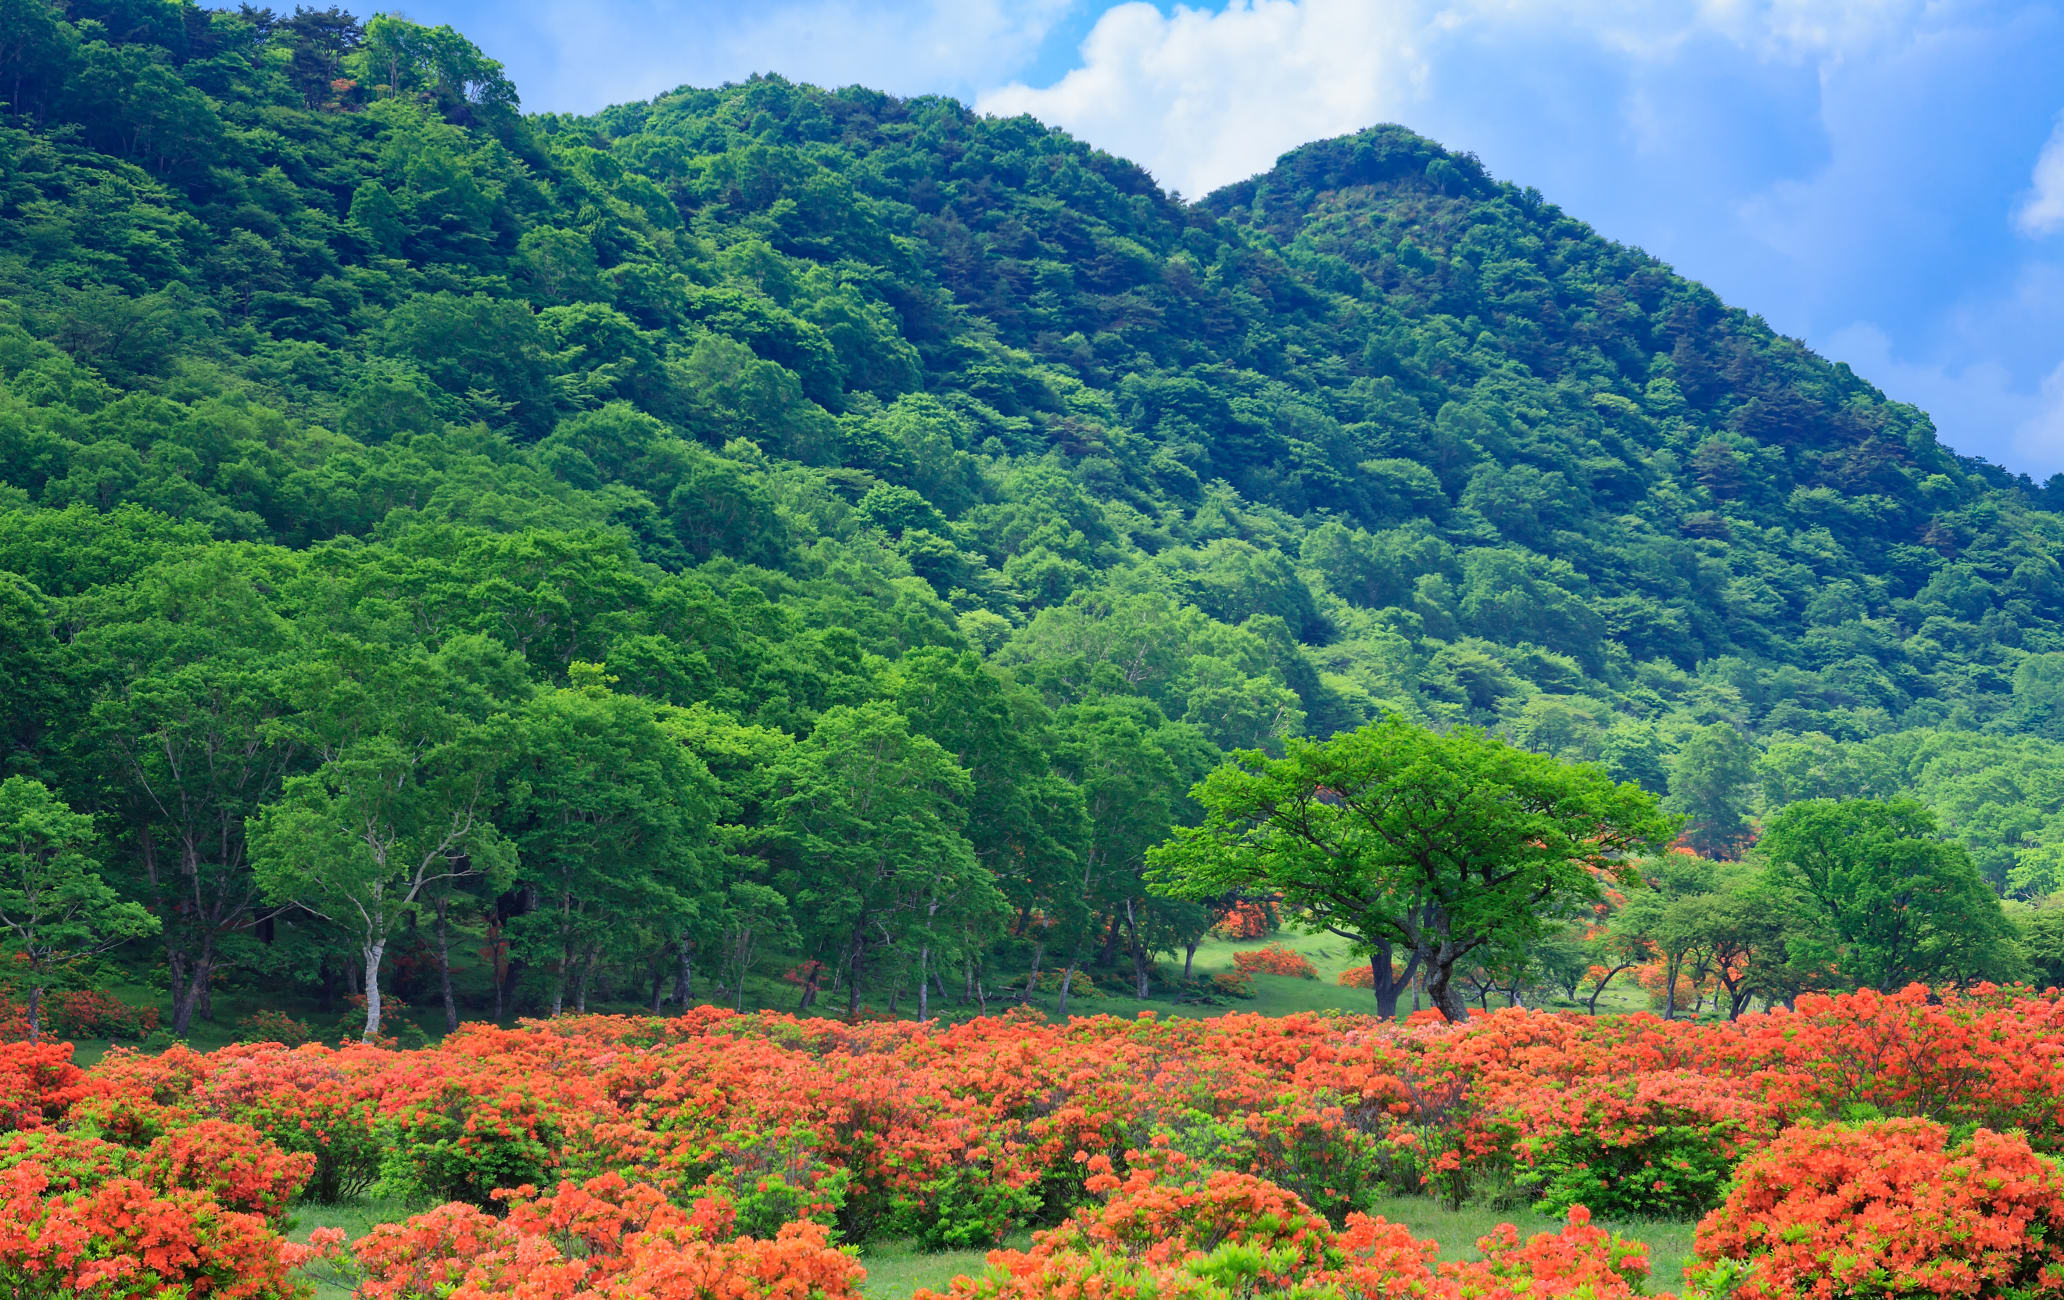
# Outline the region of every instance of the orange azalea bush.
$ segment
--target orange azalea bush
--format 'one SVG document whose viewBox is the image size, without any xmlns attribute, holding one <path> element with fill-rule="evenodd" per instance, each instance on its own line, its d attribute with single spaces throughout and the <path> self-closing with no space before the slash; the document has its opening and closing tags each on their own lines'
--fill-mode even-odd
<svg viewBox="0 0 2064 1300">
<path fill-rule="evenodd" d="M 1853 1125 L 1795 1126 L 1745 1163 L 1730 1196 L 1698 1226 L 1698 1244 L 1707 1280 L 1730 1280 L 1742 1300 L 1775 1300 L 1795 1296 L 1898 1296 L 2015 1297 L 2064 1295 L 2064 1176 L 2020 1138 L 1981 1128 L 1954 1144 L 1943 1125 L 1920 1119 L 1898 1119 Z"/>
<path fill-rule="evenodd" d="M 1374 969 L 1365 961 L 1351 966 L 1342 971 L 1336 978 L 1336 985 L 1343 988 L 1374 989 Z M 1403 974 L 1404 966 L 1394 961 L 1391 965 L 1392 980 L 1398 979 Z"/>
<path fill-rule="evenodd" d="M 831 1245 L 823 1225 L 805 1221 L 786 1225 L 769 1240 L 735 1235 L 724 1203 L 706 1200 L 691 1214 L 670 1203 L 656 1188 L 607 1174 L 578 1185 L 567 1181 L 543 1198 L 528 1186 L 504 1197 L 508 1215 L 500 1220 L 470 1205 L 451 1203 L 398 1224 L 379 1225 L 357 1244 L 354 1254 L 365 1275 L 358 1293 L 365 1300 L 411 1300 L 432 1296 L 455 1300 L 580 1300 L 605 1297 L 678 1296 L 714 1300 L 860 1300 L 864 1272 L 851 1255 Z"/>
<path fill-rule="evenodd" d="M 1453 1026 L 1425 1016 L 1401 1025 L 1359 1015 L 1085 1018 L 1055 1024 L 1027 1011 L 955 1025 L 820 1020 L 699 1008 L 667 1018 L 586 1016 L 462 1029 L 434 1049 L 245 1043 L 212 1052 L 116 1050 L 82 1070 L 65 1044 L 0 1043 L 0 1278 L 24 1296 L 285 1296 L 312 1252 L 280 1237 L 291 1199 L 343 1199 L 377 1188 L 431 1207 L 366 1237 L 333 1261 L 369 1299 L 631 1300 L 635 1297 L 830 1300 L 858 1294 L 859 1267 L 840 1244 L 894 1236 L 941 1247 L 994 1246 L 1022 1228 L 1045 1231 L 948 1292 L 959 1300 L 1091 1296 L 1213 1300 L 1234 1296 L 1617 1299 L 1645 1287 L 1646 1256 L 1590 1223 L 1590 1214 L 1680 1215 L 1705 1210 L 1700 1285 L 1753 1299 L 1889 1294 L 2064 1295 L 2059 1181 L 2043 1158 L 2064 1151 L 2064 1004 L 2055 996 L 1984 988 L 1932 1000 L 1925 990 L 1800 997 L 1796 1008 L 1719 1023 L 1501 1009 Z M 1429 1190 L 1456 1197 L 1517 1184 L 1567 1217 L 1559 1233 L 1491 1233 L 1476 1261 L 1456 1263 L 1366 1211 L 1384 1195 Z M 1854 1130 L 1827 1126 L 1864 1114 L 1892 1118 Z"/>
<path fill-rule="evenodd" d="M 1121 1180 L 1105 1157 L 1090 1158 L 1090 1189 L 1107 1197 L 1055 1229 L 1037 1234 L 1028 1251 L 992 1251 L 984 1275 L 958 1278 L 945 1293 L 918 1291 L 918 1300 L 1052 1300 L 1056 1297 L 1128 1296 L 1141 1300 L 1217 1300 L 1236 1295 L 1385 1300 L 1392 1297 L 1434 1300 L 1548 1300 L 1620 1300 L 1642 1294 L 1649 1264 L 1643 1247 L 1591 1226 L 1587 1211 L 1574 1210 L 1562 1231 L 1521 1240 L 1509 1223 L 1477 1243 L 1483 1258 L 1466 1262 L 1438 1262 L 1436 1243 L 1414 1239 L 1400 1225 L 1356 1213 L 1339 1232 L 1294 1195 L 1266 1180 L 1229 1172 L 1205 1172 L 1166 1154 L 1130 1152 L 1135 1168 Z"/>
<path fill-rule="evenodd" d="M 1278 944 L 1272 944 L 1259 949 L 1245 950 L 1234 954 L 1234 970 L 1243 977 L 1258 974 L 1270 974 L 1302 979 L 1317 979 L 1317 972 L 1308 959 L 1288 948 Z"/>
<path fill-rule="evenodd" d="M 1265 937 L 1279 929 L 1272 906 L 1262 903 L 1243 900 L 1235 904 L 1214 927 L 1214 933 L 1223 938 L 1234 941 L 1249 941 Z"/>
</svg>

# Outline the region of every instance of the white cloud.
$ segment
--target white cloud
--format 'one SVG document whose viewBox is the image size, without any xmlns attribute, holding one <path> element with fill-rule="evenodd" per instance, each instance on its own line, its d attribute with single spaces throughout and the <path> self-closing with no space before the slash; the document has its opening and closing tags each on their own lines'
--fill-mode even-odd
<svg viewBox="0 0 2064 1300">
<path fill-rule="evenodd" d="M 2019 230 L 2032 237 L 2053 234 L 2064 229 L 2064 115 L 2060 115 L 2056 125 L 2038 156 L 2033 169 L 2030 190 L 2014 214 L 2014 223 Z"/>
<path fill-rule="evenodd" d="M 981 111 L 1005 115 L 1027 113 L 1070 129 L 1112 152 L 1143 162 L 1167 185 L 1192 196 L 1267 166 L 1280 152 L 1301 142 L 1350 131 L 1382 120 L 1413 100 L 1426 71 L 1418 46 L 1424 24 L 1412 4 L 1368 4 L 1358 0 L 1235 0 L 1216 13 L 1181 6 L 1166 16 L 1149 3 L 1122 3 L 1103 14 L 1081 47 L 1082 65 L 1045 89 L 1015 83 L 982 95 L 976 105 Z"/>
<path fill-rule="evenodd" d="M 2039 391 L 2035 408 L 2016 430 L 2014 467 L 2025 470 L 2038 479 L 2053 473 L 2064 473 L 2064 364 L 2060 364 L 2046 376 Z"/>
<path fill-rule="evenodd" d="M 1048 87 L 1014 82 L 979 96 L 977 109 L 996 114 L 1028 113 L 1145 165 L 1170 187 L 1193 196 L 1267 168 L 1282 152 L 1306 141 L 1404 117 L 1425 103 L 1433 74 L 1487 41 L 1542 40 L 1541 59 L 1554 59 L 1553 44 L 1579 40 L 1635 63 L 1673 60 L 1694 40 L 1723 41 L 1760 60 L 1833 61 L 1867 50 L 1911 22 L 1928 0 L 1384 0 L 1230 0 L 1219 10 L 1179 5 L 1167 14 L 1148 2 L 1123 3 L 1105 11 L 1082 44 L 1079 65 Z"/>
<path fill-rule="evenodd" d="M 1890 337 L 1880 327 L 1867 322 L 1854 324 L 1827 337 L 1818 347 L 1826 356 L 1846 362 L 1892 398 L 1927 410 L 1935 420 L 1941 441 L 1960 452 L 1979 456 L 2039 479 L 2064 471 L 2064 364 L 2059 364 L 2032 389 L 2016 384 L 2010 370 L 1996 358 L 1984 357 L 1959 365 L 1944 361 L 1911 361 L 1896 356 Z"/>
</svg>

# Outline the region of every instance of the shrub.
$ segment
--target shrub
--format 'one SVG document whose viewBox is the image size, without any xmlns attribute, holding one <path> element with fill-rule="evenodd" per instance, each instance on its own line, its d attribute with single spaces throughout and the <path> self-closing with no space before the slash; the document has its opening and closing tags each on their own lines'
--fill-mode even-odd
<svg viewBox="0 0 2064 1300">
<path fill-rule="evenodd" d="M 1740 1081 L 1683 1072 L 1656 1071 L 1629 1079 L 1582 1079 L 1560 1088 L 1529 1087 L 1493 1127 L 1508 1131 L 1516 1160 L 1515 1182 L 1538 1193 L 1537 1210 L 1561 1214 L 1579 1204 L 1604 1213 L 1666 1218 L 1694 1216 L 1713 1206 L 1741 1154 L 1769 1138 L 1775 1130 L 1767 1109 L 1746 1097 Z"/>
<path fill-rule="evenodd" d="M 9 1283 L 12 1300 L 75 1300 L 79 1297 L 206 1296 L 232 1300 L 299 1300 L 301 1288 L 289 1278 L 284 1242 L 258 1217 L 225 1209 L 205 1192 L 182 1189 L 158 1191 L 133 1178 L 117 1177 L 85 1192 L 52 1194 L 43 1169 L 26 1162 L 0 1176 L 0 1277 Z"/>
<path fill-rule="evenodd" d="M 1745 1160 L 1724 1203 L 1698 1227 L 1699 1281 L 1719 1289 L 1731 1281 L 1743 1300 L 1771 1300 L 1806 1295 L 1835 1298 L 1925 1295 L 2002 1298 L 2064 1295 L 2064 1177 L 2019 1137 L 1981 1129 L 1953 1144 L 1943 1124 L 1905 1117 L 1853 1125 L 1803 1125 L 1786 1130 L 1769 1147 Z"/>
<path fill-rule="evenodd" d="M 1285 946 L 1272 944 L 1259 949 L 1245 950 L 1234 954 L 1234 969 L 1240 975 L 1268 974 L 1300 979 L 1317 979 L 1317 972 L 1309 960 Z"/>
<path fill-rule="evenodd" d="M 308 1180 L 317 1163 L 313 1153 L 283 1151 L 244 1125 L 213 1119 L 202 1119 L 159 1136 L 143 1151 L 139 1164 L 140 1176 L 158 1188 L 189 1188 L 208 1192 L 228 1208 L 278 1221 L 289 1202 Z"/>
<path fill-rule="evenodd" d="M 1362 961 L 1343 970 L 1336 978 L 1336 983 L 1339 987 L 1363 989 L 1374 989 L 1374 971 L 1366 961 Z M 1403 974 L 1403 967 L 1394 962 L 1391 966 L 1393 981 Z"/>
<path fill-rule="evenodd" d="M 0 1042 L 0 1132 L 44 1126 L 61 1116 L 76 1100 L 85 1095 L 84 1072 L 72 1063 L 72 1046 L 68 1043 Z"/>
<path fill-rule="evenodd" d="M 1094 1000 L 1104 998 L 1106 993 L 1094 984 L 1089 971 L 1078 968 L 1068 982 L 1070 999 Z M 1058 995 L 1068 972 L 1064 970 L 1047 970 L 1040 973 L 1037 986 L 1041 991 Z"/>
<path fill-rule="evenodd" d="M 380 1123 L 382 1155 L 378 1182 L 385 1191 L 400 1198 L 491 1205 L 494 1191 L 545 1183 L 556 1168 L 561 1125 L 527 1090 L 512 1085 L 490 1093 L 478 1093 L 457 1082 L 445 1084 L 429 1097 L 408 1103 Z"/>
<path fill-rule="evenodd" d="M 786 1225 L 770 1239 L 733 1235 L 726 1206 L 707 1202 L 692 1214 L 673 1205 L 653 1188 L 608 1175 L 579 1184 L 563 1183 L 546 1197 L 523 1193 L 504 1196 L 509 1214 L 501 1221 L 473 1206 L 451 1203 L 398 1224 L 379 1225 L 353 1248 L 364 1275 L 358 1294 L 365 1300 L 491 1300 L 586 1300 L 590 1297 L 705 1297 L 724 1300 L 861 1300 L 862 1269 L 850 1254 L 831 1245 L 824 1225 L 809 1222 Z"/>
<path fill-rule="evenodd" d="M 143 1039 L 158 1027 L 159 1013 L 156 1007 L 133 1008 L 103 990 L 50 992 L 44 1003 L 45 1032 L 53 1036 L 67 1038 Z"/>
<path fill-rule="evenodd" d="M 1263 938 L 1279 929 L 1272 906 L 1251 901 L 1240 901 L 1214 926 L 1214 933 L 1225 939 L 1242 942 Z"/>
<path fill-rule="evenodd" d="M 215 1055 L 218 1063 L 204 1089 L 205 1102 L 213 1112 L 248 1126 L 285 1151 L 309 1153 L 315 1160 L 303 1193 L 311 1200 L 329 1205 L 369 1190 L 379 1174 L 382 1152 L 372 1094 L 379 1090 L 372 1083 L 355 1081 L 336 1053 L 314 1046 L 289 1051 L 265 1044 L 228 1049 Z"/>
<path fill-rule="evenodd" d="M 296 1047 L 311 1041 L 315 1033 L 308 1023 L 278 1010 L 262 1009 L 239 1020 L 236 1025 L 238 1041 L 257 1043 L 275 1043 L 288 1047 Z"/>
</svg>

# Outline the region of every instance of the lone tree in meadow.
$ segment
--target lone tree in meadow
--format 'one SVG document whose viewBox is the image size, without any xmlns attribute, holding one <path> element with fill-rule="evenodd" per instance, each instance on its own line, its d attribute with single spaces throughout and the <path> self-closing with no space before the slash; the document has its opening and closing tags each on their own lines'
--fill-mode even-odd
<svg viewBox="0 0 2064 1300">
<path fill-rule="evenodd" d="M 157 933 L 159 921 L 141 905 L 121 900 L 102 879 L 89 852 L 93 837 L 91 818 L 75 812 L 39 781 L 17 775 L 0 783 L 0 952 L 14 958 L 17 979 L 27 987 L 30 1040 L 40 1039 L 43 992 L 73 963 L 103 953 L 125 941 Z"/>
<path fill-rule="evenodd" d="M 1443 735 L 1391 718 L 1319 742 L 1292 740 L 1282 758 L 1241 751 L 1194 788 L 1208 816 L 1155 849 L 1149 863 L 1158 888 L 1177 896 L 1213 897 L 1234 889 L 1279 893 L 1288 913 L 1310 927 L 1344 936 L 1370 958 L 1380 1014 L 1394 1015 L 1398 994 L 1416 968 L 1424 968 L 1433 1003 L 1451 1021 L 1467 1015 L 1463 999 L 1452 983 L 1458 964 L 1519 951 L 1540 932 L 1544 922 L 1601 899 L 1605 880 L 1631 874 L 1633 857 L 1664 845 L 1676 827 L 1650 794 L 1631 783 L 1615 783 L 1599 769 L 1523 751 L 1481 731 L 1462 729 Z M 1404 976 L 1392 979 L 1391 958 L 1397 948 L 1410 954 Z"/>
</svg>

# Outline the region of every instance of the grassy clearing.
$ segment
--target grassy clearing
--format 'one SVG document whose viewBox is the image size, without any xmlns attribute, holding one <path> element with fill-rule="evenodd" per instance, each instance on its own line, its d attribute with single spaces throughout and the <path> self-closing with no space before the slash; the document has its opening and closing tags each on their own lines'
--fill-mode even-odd
<svg viewBox="0 0 2064 1300">
<path fill-rule="evenodd" d="M 354 1242 L 380 1224 L 401 1221 L 417 1209 L 394 1199 L 363 1199 L 328 1205 L 302 1203 L 293 1207 L 288 1237 L 293 1242 L 305 1244 L 314 1230 L 321 1228 L 338 1228 L 343 1230 L 348 1241 Z M 314 1287 L 313 1300 L 349 1300 L 354 1289 L 318 1266 L 308 1276 Z"/>
<path fill-rule="evenodd" d="M 860 1259 L 868 1274 L 862 1290 L 872 1300 L 909 1300 L 918 1289 L 943 1291 L 955 1277 L 982 1273 L 988 1248 L 925 1253 L 910 1242 L 875 1242 L 860 1249 Z M 1004 1245 L 1021 1250 L 1029 1244 L 1029 1233 L 1013 1234 Z"/>
<path fill-rule="evenodd" d="M 1502 1223 L 1513 1223 L 1523 1238 L 1535 1233 L 1556 1231 L 1563 1221 L 1558 1217 L 1536 1213 L 1525 1207 L 1500 1210 L 1472 1204 L 1454 1210 L 1435 1198 L 1424 1196 L 1395 1196 L 1379 1199 L 1368 1212 L 1406 1227 L 1415 1237 L 1438 1241 L 1443 1259 L 1464 1260 L 1480 1257 L 1476 1243 Z M 1649 1246 L 1652 1276 L 1657 1286 L 1669 1290 L 1677 1285 L 1684 1267 L 1693 1261 L 1694 1222 L 1674 1220 L 1613 1220 L 1600 1217 L 1594 1223 Z"/>
</svg>

